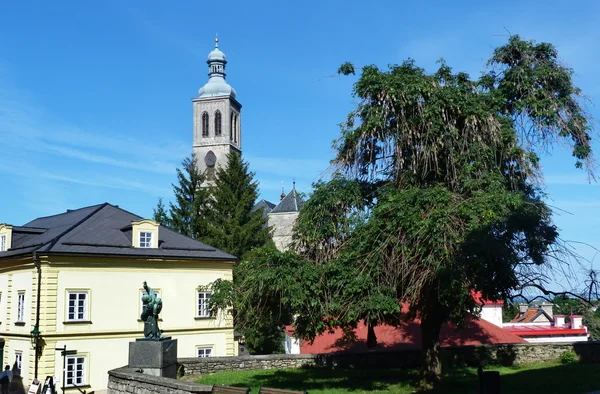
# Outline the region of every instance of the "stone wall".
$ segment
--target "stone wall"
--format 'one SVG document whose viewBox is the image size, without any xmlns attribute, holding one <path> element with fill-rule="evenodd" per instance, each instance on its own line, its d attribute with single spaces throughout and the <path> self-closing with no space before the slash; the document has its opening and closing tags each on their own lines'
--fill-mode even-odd
<svg viewBox="0 0 600 394">
<path fill-rule="evenodd" d="M 203 385 L 192 383 L 170 378 L 160 377 L 144 374 L 136 371 L 135 369 L 125 367 L 109 371 L 108 394 L 183 394 L 212 393 L 212 385 Z"/>
<path fill-rule="evenodd" d="M 250 356 L 198 358 L 184 358 L 178 359 L 178 363 L 183 367 L 183 376 L 199 376 L 224 371 L 254 370 L 267 369 L 280 369 L 299 368 L 313 366 L 317 364 L 315 355 L 295 355 L 282 354 L 278 355 L 272 355 Z"/>
<path fill-rule="evenodd" d="M 312 355 L 280 355 L 178 359 L 180 366 L 180 373 L 186 376 L 200 376 L 222 371 L 298 368 L 307 367 L 322 367 L 329 368 L 342 367 L 365 368 L 414 367 L 419 366 L 420 350 L 386 351 L 382 350 L 365 353 L 335 353 Z M 478 366 L 481 362 L 485 365 L 491 364 L 508 365 L 524 365 L 539 362 L 557 361 L 566 351 L 574 351 L 580 358 L 582 362 L 595 363 L 600 362 L 600 342 L 581 342 L 572 344 L 514 344 L 467 346 L 442 349 L 442 357 L 445 365 L 465 365 Z"/>
</svg>

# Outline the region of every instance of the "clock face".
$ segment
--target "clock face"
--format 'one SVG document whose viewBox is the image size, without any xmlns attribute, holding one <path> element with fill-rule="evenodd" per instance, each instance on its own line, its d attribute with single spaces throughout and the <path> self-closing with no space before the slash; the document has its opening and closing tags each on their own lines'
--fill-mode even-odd
<svg viewBox="0 0 600 394">
<path fill-rule="evenodd" d="M 209 151 L 206 155 L 204 159 L 205 163 L 207 167 L 214 167 L 216 163 L 216 156 L 213 151 Z"/>
</svg>

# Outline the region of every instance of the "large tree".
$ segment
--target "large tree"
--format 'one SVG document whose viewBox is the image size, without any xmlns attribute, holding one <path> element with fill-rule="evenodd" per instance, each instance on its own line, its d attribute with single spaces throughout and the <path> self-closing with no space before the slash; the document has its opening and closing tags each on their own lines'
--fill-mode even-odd
<svg viewBox="0 0 600 394">
<path fill-rule="evenodd" d="M 382 295 L 394 294 L 397 300 L 409 304 L 413 316 L 420 316 L 423 348 L 423 379 L 434 383 L 442 375 L 439 354 L 441 324 L 450 318 L 460 324 L 467 311 L 476 307 L 470 292 L 475 289 L 491 300 L 506 298 L 523 284 L 542 285 L 534 274 L 536 268 L 552 262 L 559 250 L 558 233 L 551 219 L 551 211 L 544 202 L 538 154 L 559 139 L 571 141 L 577 167 L 586 167 L 591 176 L 590 123 L 578 100 L 580 92 L 572 83 L 572 71 L 559 63 L 556 49 L 550 44 L 525 41 L 514 35 L 507 44 L 495 50 L 482 77 L 474 80 L 464 73 L 454 73 L 443 61 L 437 71 L 430 74 L 410 61 L 383 71 L 374 66 L 364 67 L 353 92 L 360 102 L 349 116 L 336 143 L 337 151 L 335 161 L 348 178 L 379 185 L 376 205 L 365 225 L 356 230 L 341 258 L 356 266 L 357 272 L 371 277 Z M 353 74 L 353 67 L 345 63 L 339 72 Z M 387 320 L 383 312 L 379 321 Z"/>
<path fill-rule="evenodd" d="M 207 212 L 210 205 L 210 192 L 209 188 L 205 187 L 205 176 L 198 171 L 195 155 L 193 155 L 182 160 L 182 168 L 177 168 L 177 183 L 172 185 L 175 199 L 174 202 L 169 203 L 169 213 L 167 221 L 170 228 L 184 235 L 200 240 L 204 241 L 206 237 L 208 224 Z M 160 212 L 160 201 L 155 211 Z"/>
<path fill-rule="evenodd" d="M 207 217 L 208 221 L 206 242 L 241 259 L 254 248 L 263 246 L 271 242 L 270 230 L 267 226 L 267 219 L 263 214 L 262 210 L 253 210 L 258 196 L 258 184 L 254 179 L 254 173 L 250 172 L 248 163 L 243 160 L 241 155 L 236 153 L 230 153 L 227 159 L 227 166 L 217 168 L 214 185 L 211 189 L 211 202 Z"/>
<path fill-rule="evenodd" d="M 160 197 L 157 204 L 156 208 L 153 209 L 153 220 L 156 222 L 160 223 L 160 224 L 168 227 L 169 225 L 169 216 L 163 201 L 163 197 Z"/>
<path fill-rule="evenodd" d="M 579 103 L 581 92 L 572 83 L 572 70 L 562 65 L 552 44 L 529 42 L 512 35 L 507 44 L 496 49 L 483 75 L 475 80 L 465 73 L 455 73 L 443 61 L 436 72 L 428 73 L 410 60 L 382 71 L 376 66 L 363 67 L 353 90 L 358 103 L 342 127 L 333 162 L 340 175 L 328 183 L 319 184 L 297 220 L 295 245 L 301 257 L 272 251 L 253 263 L 262 269 L 246 277 L 239 292 L 249 294 L 257 301 L 251 305 L 254 319 L 295 316 L 296 335 L 310 339 L 330 328 L 343 327 L 349 334 L 360 320 L 372 325 L 398 322 L 402 303 L 410 308 L 409 318 L 421 318 L 423 356 L 422 376 L 425 383 L 435 383 L 441 375 L 439 331 L 444 321 L 464 322 L 466 311 L 475 311 L 474 290 L 491 300 L 504 299 L 528 286 L 543 290 L 544 284 L 540 269 L 560 262 L 563 250 L 548 207 L 545 202 L 538 156 L 560 139 L 571 143 L 576 166 L 587 169 L 588 176 L 593 177 L 593 161 L 590 143 L 590 121 Z M 338 70 L 342 74 L 354 74 L 356 68 L 347 62 Z"/>
</svg>

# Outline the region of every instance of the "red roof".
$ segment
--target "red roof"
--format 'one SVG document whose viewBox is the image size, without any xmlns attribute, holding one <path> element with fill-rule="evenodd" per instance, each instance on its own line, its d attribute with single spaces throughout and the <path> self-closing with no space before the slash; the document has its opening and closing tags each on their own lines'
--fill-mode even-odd
<svg viewBox="0 0 600 394">
<path fill-rule="evenodd" d="M 467 321 L 466 326 L 460 329 L 449 323 L 443 325 L 441 331 L 441 343 L 443 347 L 489 344 L 526 343 L 524 339 L 489 322 L 471 316 Z M 349 343 L 344 342 L 343 333 L 341 329 L 334 330 L 332 333 L 326 332 L 317 337 L 312 344 L 307 341 L 301 341 L 300 353 L 307 354 L 330 353 L 340 351 L 354 351 L 359 352 L 368 350 L 366 344 L 368 329 L 366 325 L 362 323 L 355 329 L 356 341 Z M 410 321 L 402 321 L 399 326 L 381 325 L 374 328 L 377 339 L 377 349 L 417 349 L 421 347 L 420 318 Z M 288 333 L 293 335 L 293 327 L 285 327 Z"/>
<path fill-rule="evenodd" d="M 586 328 L 574 329 L 567 327 L 546 326 L 538 325 L 523 325 L 521 326 L 510 326 L 504 327 L 504 329 L 514 334 L 522 337 L 539 336 L 550 336 L 559 335 L 563 336 L 567 335 L 571 336 L 576 335 L 588 335 Z"/>
<path fill-rule="evenodd" d="M 483 298 L 481 292 L 473 290 L 471 290 L 471 294 L 473 298 L 478 304 L 485 305 L 504 305 L 504 301 L 501 300 L 495 301 L 488 300 Z"/>
</svg>

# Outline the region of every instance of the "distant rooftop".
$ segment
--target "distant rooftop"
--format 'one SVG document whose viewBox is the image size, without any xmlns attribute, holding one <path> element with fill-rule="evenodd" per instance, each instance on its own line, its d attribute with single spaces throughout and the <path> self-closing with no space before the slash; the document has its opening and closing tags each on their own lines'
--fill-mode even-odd
<svg viewBox="0 0 600 394">
<path fill-rule="evenodd" d="M 276 206 L 276 207 L 272 209 L 270 213 L 283 213 L 298 212 L 303 208 L 304 202 L 294 187 Z"/>
</svg>

